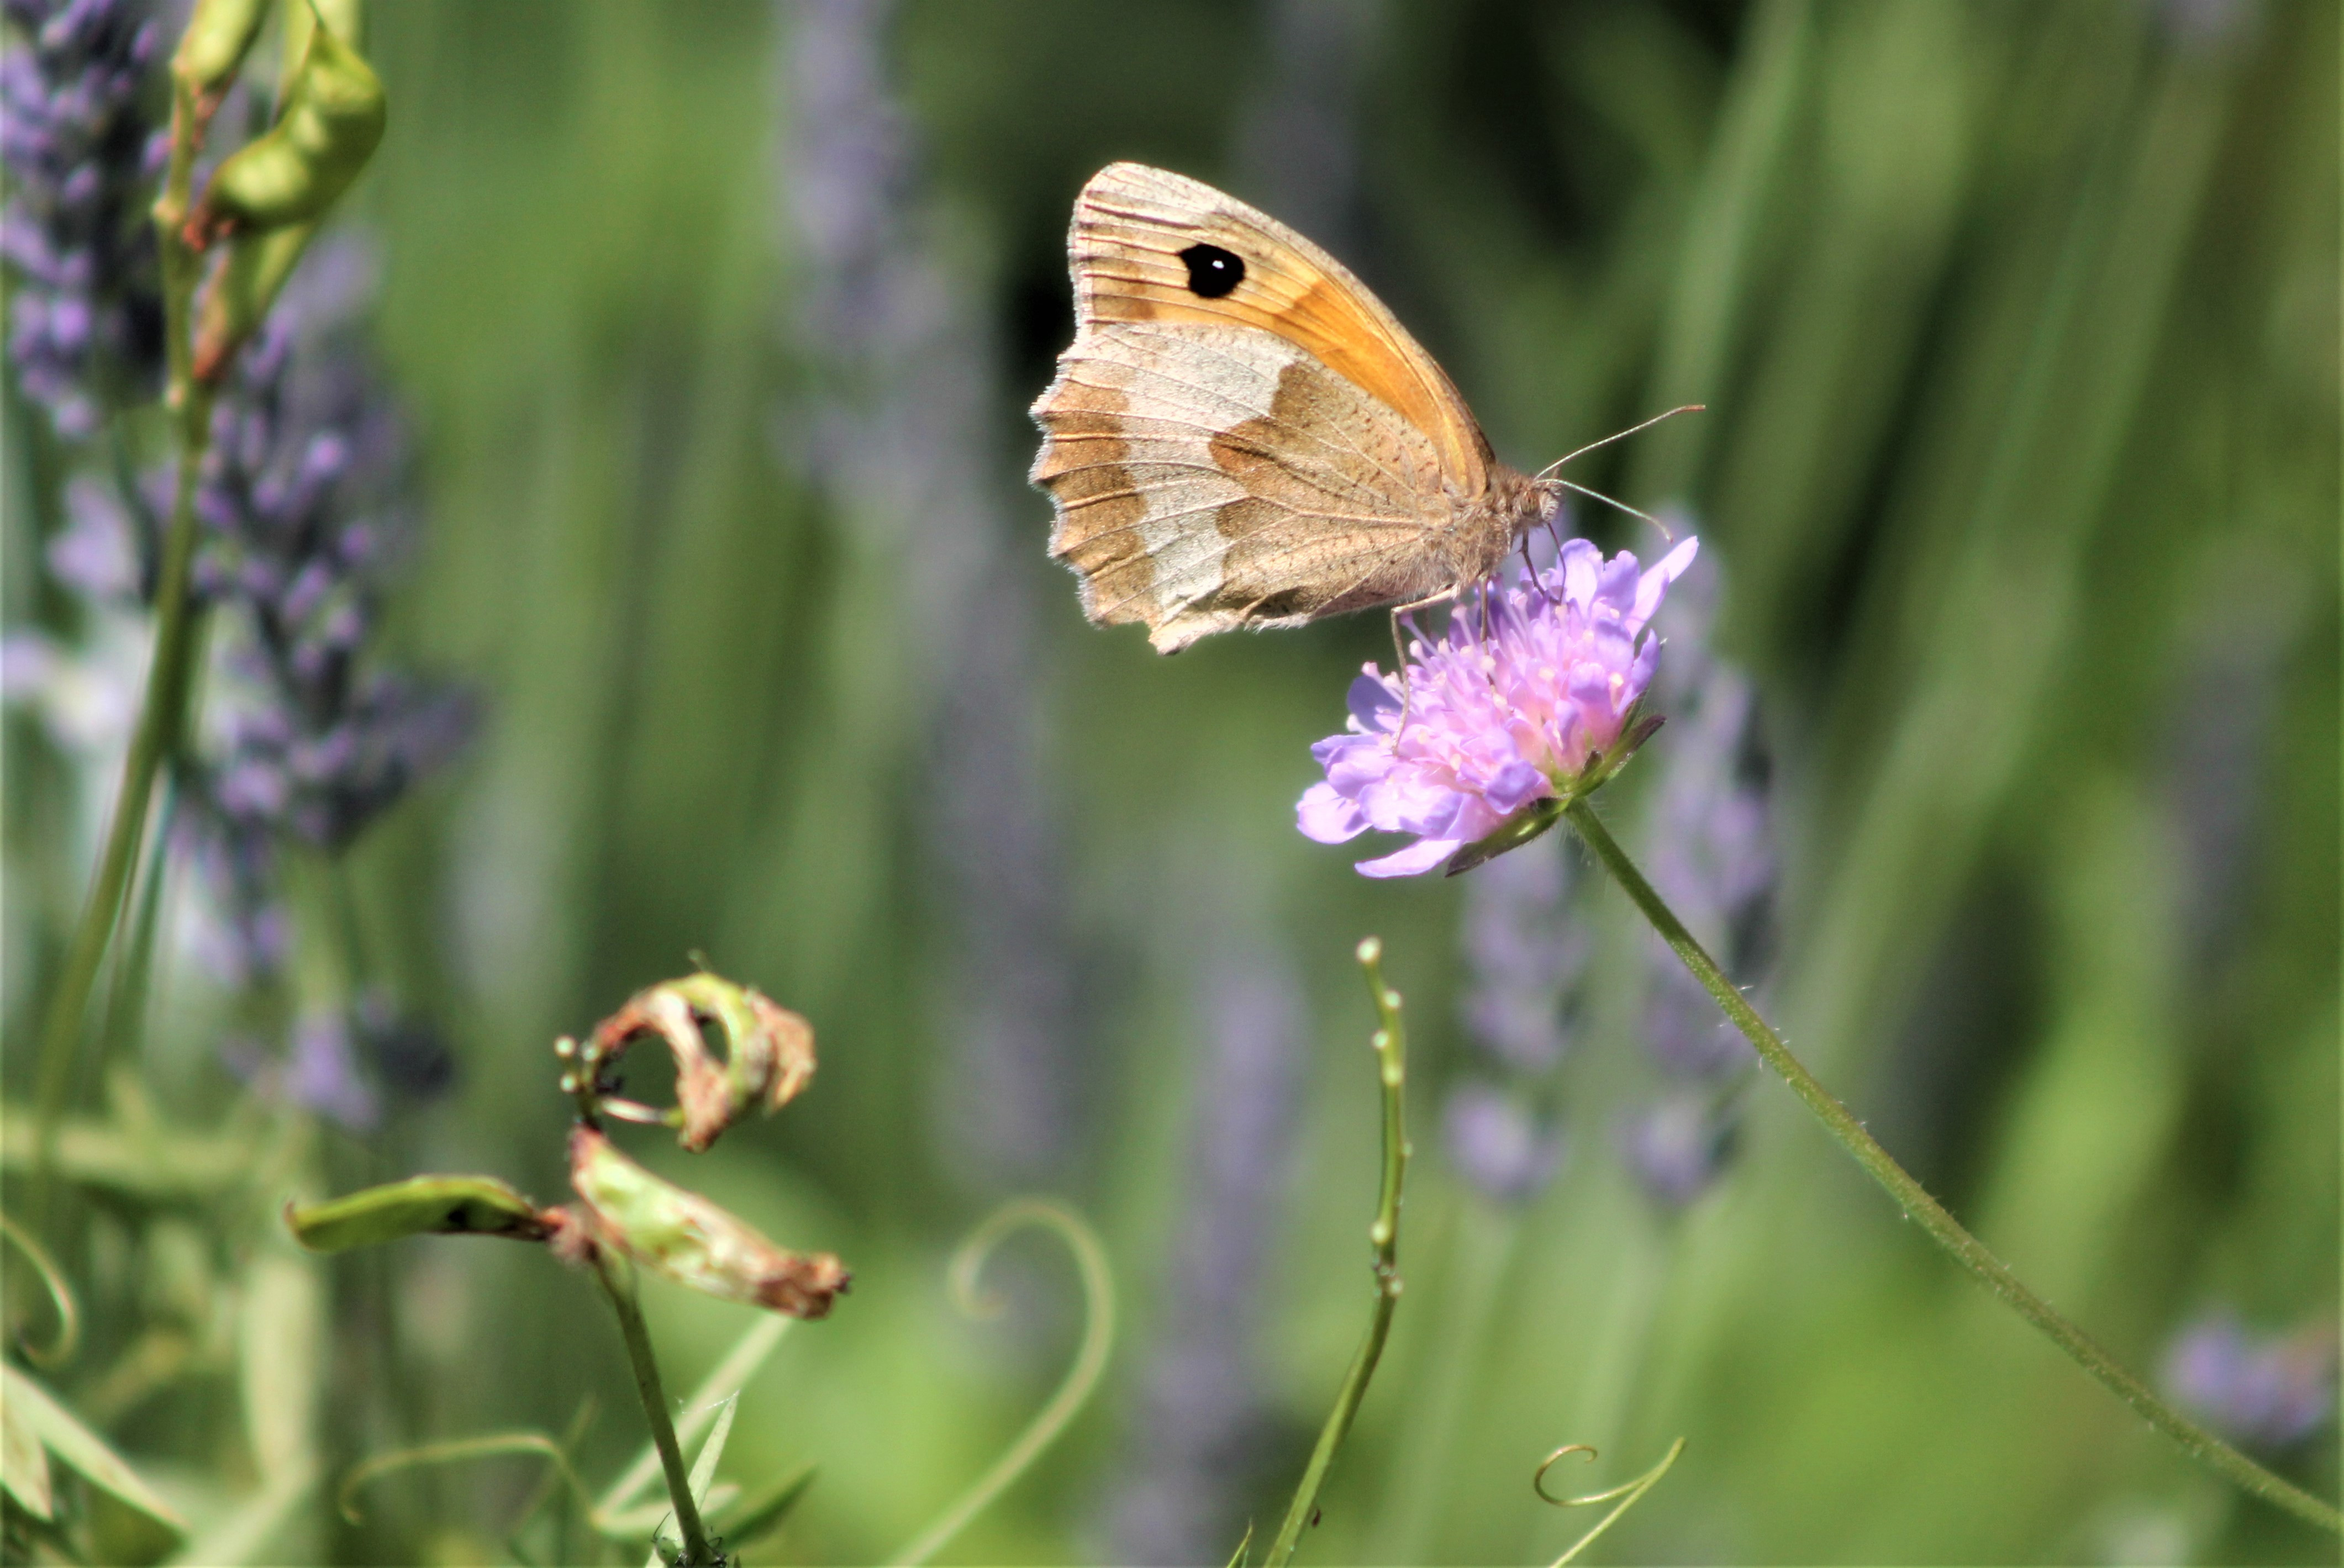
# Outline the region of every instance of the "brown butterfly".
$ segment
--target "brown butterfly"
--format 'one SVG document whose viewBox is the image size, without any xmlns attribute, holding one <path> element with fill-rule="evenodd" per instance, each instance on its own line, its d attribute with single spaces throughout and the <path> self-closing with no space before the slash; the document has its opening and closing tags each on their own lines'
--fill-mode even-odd
<svg viewBox="0 0 2344 1568">
<path fill-rule="evenodd" d="M 1076 198 L 1068 242 L 1078 329 L 1033 414 L 1045 436 L 1030 477 L 1050 492 L 1056 512 L 1050 552 L 1080 575 L 1084 610 L 1095 623 L 1143 622 L 1164 654 L 1231 628 L 1289 627 L 1357 608 L 1427 601 L 1488 578 L 1529 529 L 1554 518 L 1569 482 L 1527 476 L 1501 463 L 1447 375 L 1362 284 L 1321 248 L 1260 211 L 1193 178 L 1137 164 L 1116 163 L 1093 176 Z"/>
</svg>

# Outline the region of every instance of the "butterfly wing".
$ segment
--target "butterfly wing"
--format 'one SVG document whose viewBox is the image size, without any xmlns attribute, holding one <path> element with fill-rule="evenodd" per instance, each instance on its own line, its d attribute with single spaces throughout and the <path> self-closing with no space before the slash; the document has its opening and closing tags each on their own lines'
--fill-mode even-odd
<svg viewBox="0 0 2344 1568">
<path fill-rule="evenodd" d="M 1322 250 L 1271 218 L 1198 182 L 1139 165 L 1114 164 L 1094 177 L 1077 200 L 1070 242 L 1078 333 L 1034 411 L 1046 437 L 1032 475 L 1057 504 L 1052 551 L 1082 575 L 1085 609 L 1096 621 L 1144 621 L 1162 652 L 1230 627 L 1292 625 L 1346 609 L 1423 596 L 1484 572 L 1512 538 L 1507 523 L 1490 519 L 1492 486 L 1510 479 L 1446 376 L 1362 286 Z M 1234 284 L 1197 288 L 1191 257 L 1217 251 L 1233 260 Z"/>
</svg>

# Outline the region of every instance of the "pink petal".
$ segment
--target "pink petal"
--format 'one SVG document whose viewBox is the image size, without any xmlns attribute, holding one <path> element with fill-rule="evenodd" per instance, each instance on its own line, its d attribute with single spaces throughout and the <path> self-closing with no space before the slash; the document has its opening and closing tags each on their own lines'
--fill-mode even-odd
<svg viewBox="0 0 2344 1568">
<path fill-rule="evenodd" d="M 1298 828 L 1308 837 L 1321 843 L 1340 843 L 1355 837 L 1368 827 L 1368 821 L 1356 802 L 1343 797 L 1329 784 L 1321 781 L 1307 789 L 1298 805 Z"/>
<path fill-rule="evenodd" d="M 1640 578 L 1633 606 L 1627 618 L 1626 627 L 1632 635 L 1641 630 L 1659 607 L 1667 588 L 1691 566 L 1698 551 L 1698 537 L 1688 536 L 1651 568 L 1645 571 Z"/>
<path fill-rule="evenodd" d="M 1354 869 L 1368 877 L 1383 878 L 1419 875 L 1435 869 L 1463 847 L 1465 839 L 1428 838 L 1391 855 L 1357 863 Z"/>
</svg>

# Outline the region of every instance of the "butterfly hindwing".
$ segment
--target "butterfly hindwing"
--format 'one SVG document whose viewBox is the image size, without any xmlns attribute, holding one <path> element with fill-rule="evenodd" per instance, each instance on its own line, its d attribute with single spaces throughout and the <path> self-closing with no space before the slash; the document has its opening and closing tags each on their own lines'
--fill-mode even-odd
<svg viewBox="0 0 2344 1568">
<path fill-rule="evenodd" d="M 1419 430 L 1304 353 L 1268 333 L 1156 322 L 1114 323 L 1082 336 L 1062 358 L 1059 377 L 1035 411 L 1046 435 L 1033 474 L 1058 503 L 1051 551 L 1082 574 L 1086 613 L 1101 622 L 1143 621 L 1164 652 L 1233 626 L 1288 624 L 1417 592 L 1409 567 L 1427 555 L 1428 522 L 1418 501 L 1440 484 L 1438 457 Z"/>
</svg>

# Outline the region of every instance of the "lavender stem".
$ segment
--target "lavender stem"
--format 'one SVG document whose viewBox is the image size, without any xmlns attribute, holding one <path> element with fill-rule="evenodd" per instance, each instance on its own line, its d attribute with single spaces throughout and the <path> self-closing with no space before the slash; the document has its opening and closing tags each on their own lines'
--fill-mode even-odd
<svg viewBox="0 0 2344 1568">
<path fill-rule="evenodd" d="M 154 210 L 162 259 L 169 378 L 167 402 L 177 419 L 179 451 L 173 508 L 165 538 L 157 595 L 157 634 L 138 721 L 129 748 L 96 873 L 78 920 L 57 989 L 45 1018 L 36 1074 L 37 1180 L 45 1186 L 54 1161 L 56 1131 L 69 1092 L 92 991 L 114 930 L 138 851 L 159 763 L 179 739 L 192 682 L 194 630 L 198 618 L 188 593 L 198 530 L 195 502 L 201 464 L 209 438 L 213 391 L 192 377 L 188 337 L 197 266 L 178 234 L 189 200 L 200 126 L 186 90 L 176 84 L 172 148 L 166 188 Z"/>
</svg>

